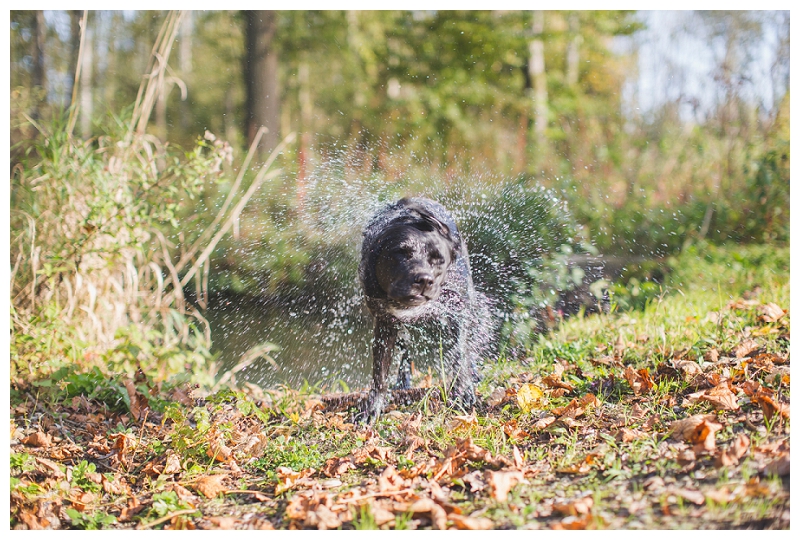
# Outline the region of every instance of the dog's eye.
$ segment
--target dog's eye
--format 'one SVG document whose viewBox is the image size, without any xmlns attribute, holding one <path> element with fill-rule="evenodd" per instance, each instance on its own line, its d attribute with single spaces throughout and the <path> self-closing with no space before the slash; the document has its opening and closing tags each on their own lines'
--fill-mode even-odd
<svg viewBox="0 0 800 540">
<path fill-rule="evenodd" d="M 405 246 L 401 246 L 394 250 L 395 255 L 397 255 L 406 259 L 413 257 L 413 248 Z"/>
<path fill-rule="evenodd" d="M 433 252 L 429 254 L 429 263 L 439 265 L 444 264 L 445 261 L 442 255 L 438 252 Z"/>
</svg>

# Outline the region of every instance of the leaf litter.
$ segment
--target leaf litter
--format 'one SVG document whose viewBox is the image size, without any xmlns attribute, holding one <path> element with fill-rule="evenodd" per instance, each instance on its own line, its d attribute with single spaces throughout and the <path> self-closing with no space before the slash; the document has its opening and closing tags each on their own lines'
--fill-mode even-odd
<svg viewBox="0 0 800 540">
<path fill-rule="evenodd" d="M 318 396 L 285 388 L 268 392 L 254 388 L 196 400 L 188 388 L 169 389 L 167 406 L 129 379 L 122 385 L 131 405 L 124 414 L 84 395 L 66 400 L 54 411 L 44 406 L 24 383 L 17 383 L 19 398 L 11 407 L 11 520 L 15 529 L 114 528 L 206 529 L 325 529 L 380 528 L 485 530 L 499 528 L 591 529 L 596 528 L 789 528 L 789 347 L 774 347 L 776 332 L 760 332 L 764 327 L 788 335 L 789 313 L 775 304 L 742 300 L 729 304 L 717 317 L 749 317 L 750 326 L 729 333 L 729 345 L 717 344 L 700 351 L 677 350 L 649 354 L 647 365 L 629 363 L 628 354 L 649 341 L 618 332 L 613 340 L 577 360 L 560 358 L 543 368 L 523 368 L 494 380 L 495 387 L 481 392 L 483 405 L 467 414 L 453 414 L 434 401 L 426 406 L 392 407 L 375 427 L 360 427 L 349 423 L 349 412 L 329 408 Z"/>
</svg>

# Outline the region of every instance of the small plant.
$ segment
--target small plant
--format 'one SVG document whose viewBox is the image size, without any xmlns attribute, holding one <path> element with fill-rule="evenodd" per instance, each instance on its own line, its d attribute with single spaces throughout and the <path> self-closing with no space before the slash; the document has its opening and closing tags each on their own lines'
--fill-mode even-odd
<svg viewBox="0 0 800 540">
<path fill-rule="evenodd" d="M 69 508 L 64 511 L 70 519 L 74 528 L 88 530 L 100 530 L 117 523 L 117 519 L 113 516 L 101 511 L 96 512 L 90 515 L 82 513 L 73 508 Z"/>
</svg>

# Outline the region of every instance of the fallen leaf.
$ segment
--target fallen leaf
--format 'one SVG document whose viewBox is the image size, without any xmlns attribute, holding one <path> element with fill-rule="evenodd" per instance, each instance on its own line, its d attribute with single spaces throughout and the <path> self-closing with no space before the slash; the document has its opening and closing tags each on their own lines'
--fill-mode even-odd
<svg viewBox="0 0 800 540">
<path fill-rule="evenodd" d="M 537 430 L 541 430 L 546 428 L 553 424 L 558 419 L 554 416 L 547 416 L 542 418 L 532 425 L 532 429 Z"/>
<path fill-rule="evenodd" d="M 749 355 L 752 352 L 758 348 L 758 344 L 755 340 L 751 339 L 746 339 L 734 348 L 733 352 L 736 358 L 742 358 Z"/>
<path fill-rule="evenodd" d="M 236 518 L 225 516 L 215 516 L 213 517 L 208 517 L 209 522 L 221 529 L 233 529 L 235 525 L 240 521 Z"/>
<path fill-rule="evenodd" d="M 336 478 L 351 469 L 357 469 L 351 457 L 334 457 L 327 460 L 321 469 L 321 472 L 325 475 L 331 478 Z"/>
<path fill-rule="evenodd" d="M 378 488 L 381 492 L 401 490 L 404 486 L 404 480 L 399 475 L 393 465 L 388 465 L 378 478 Z"/>
<path fill-rule="evenodd" d="M 767 304 L 759 305 L 757 309 L 761 314 L 761 319 L 765 322 L 769 323 L 776 322 L 787 313 L 775 303 L 769 303 Z"/>
<path fill-rule="evenodd" d="M 709 402 L 716 410 L 724 410 L 733 411 L 739 409 L 738 401 L 730 386 L 729 382 L 725 381 L 723 383 L 706 390 L 687 395 L 686 398 L 690 403 L 699 402 Z"/>
<path fill-rule="evenodd" d="M 590 513 L 594 501 L 591 496 L 586 496 L 578 498 L 563 503 L 553 502 L 553 510 L 562 514 L 576 516 Z"/>
<path fill-rule="evenodd" d="M 448 431 L 470 430 L 472 428 L 478 426 L 477 416 L 473 413 L 472 414 L 459 416 L 453 416 L 448 423 L 447 426 Z"/>
<path fill-rule="evenodd" d="M 626 380 L 629 384 L 635 395 L 640 395 L 651 390 L 654 386 L 654 384 L 647 369 L 636 370 L 629 365 L 626 368 L 623 375 Z"/>
<path fill-rule="evenodd" d="M 503 424 L 503 429 L 505 434 L 511 439 L 520 440 L 528 438 L 530 436 L 527 432 L 517 426 L 518 423 L 516 419 L 510 419 L 509 421 Z"/>
<path fill-rule="evenodd" d="M 52 476 L 57 479 L 64 478 L 65 474 L 62 470 L 60 465 L 55 462 L 45 458 L 37 457 L 36 462 L 42 465 L 48 470 L 41 471 Z"/>
<path fill-rule="evenodd" d="M 482 471 L 478 470 L 474 470 L 461 477 L 462 480 L 470 485 L 470 492 L 472 493 L 477 492 L 483 490 L 486 486 L 484 480 Z"/>
<path fill-rule="evenodd" d="M 507 500 L 509 491 L 518 483 L 524 481 L 524 473 L 520 471 L 492 471 L 490 470 L 485 472 L 486 480 L 490 489 L 491 496 L 498 502 L 503 502 Z"/>
<path fill-rule="evenodd" d="M 532 384 L 526 383 L 519 388 L 516 393 L 517 401 L 520 408 L 523 413 L 528 413 L 535 408 L 540 409 L 543 404 L 544 392 L 537 386 Z"/>
<path fill-rule="evenodd" d="M 439 530 L 446 530 L 447 512 L 441 506 L 431 499 L 423 498 L 412 503 L 407 509 L 414 514 L 423 513 L 430 513 L 433 528 Z"/>
<path fill-rule="evenodd" d="M 172 450 L 168 450 L 166 458 L 166 463 L 164 467 L 163 474 L 175 474 L 180 473 L 182 469 L 179 455 Z"/>
<path fill-rule="evenodd" d="M 764 467 L 764 472 L 769 475 L 788 476 L 790 473 L 790 453 L 787 451 L 771 461 Z"/>
<path fill-rule="evenodd" d="M 224 485 L 223 482 L 227 477 L 226 473 L 219 475 L 212 475 L 200 477 L 194 484 L 195 489 L 209 499 L 213 499 L 218 495 L 228 490 Z"/>
<path fill-rule="evenodd" d="M 150 411 L 149 402 L 144 394 L 138 391 L 130 378 L 123 381 L 123 383 L 129 396 L 130 404 L 130 411 L 135 420 L 141 420 Z"/>
<path fill-rule="evenodd" d="M 376 526 L 380 527 L 385 524 L 391 524 L 395 519 L 395 514 L 390 510 L 384 507 L 376 501 L 370 504 L 365 505 L 372 516 Z"/>
<path fill-rule="evenodd" d="M 740 460 L 748 451 L 750 444 L 750 439 L 744 433 L 740 433 L 734 440 L 729 449 L 722 451 L 718 456 L 714 464 L 720 467 L 728 467 L 737 465 Z"/>
<path fill-rule="evenodd" d="M 37 431 L 21 440 L 22 443 L 28 446 L 43 447 L 47 447 L 51 445 L 52 439 L 50 435 L 45 433 L 41 431 Z"/>
<path fill-rule="evenodd" d="M 621 441 L 619 442 L 627 443 L 647 437 L 646 433 L 640 430 L 623 427 L 617 432 L 616 436 L 616 440 Z"/>
<path fill-rule="evenodd" d="M 551 525 L 551 529 L 556 530 L 584 530 L 591 527 L 593 524 L 593 516 L 588 515 L 580 517 L 574 516 L 567 516 L 559 522 L 556 522 Z"/>
<path fill-rule="evenodd" d="M 715 439 L 715 432 L 722 429 L 722 425 L 713 421 L 717 418 L 713 415 L 694 415 L 688 418 L 672 422 L 671 427 L 671 434 L 676 438 L 680 440 L 684 440 L 707 451 L 711 451 L 716 448 Z"/>
<path fill-rule="evenodd" d="M 685 500 L 689 501 L 696 505 L 703 505 L 705 502 L 705 497 L 700 491 L 688 489 L 678 488 L 670 490 L 673 494 L 680 497 Z"/>
<path fill-rule="evenodd" d="M 490 519 L 482 517 L 474 517 L 459 515 L 461 514 L 452 513 L 447 516 L 450 521 L 452 521 L 456 528 L 460 530 L 490 530 L 494 528 L 494 524 Z"/>
</svg>

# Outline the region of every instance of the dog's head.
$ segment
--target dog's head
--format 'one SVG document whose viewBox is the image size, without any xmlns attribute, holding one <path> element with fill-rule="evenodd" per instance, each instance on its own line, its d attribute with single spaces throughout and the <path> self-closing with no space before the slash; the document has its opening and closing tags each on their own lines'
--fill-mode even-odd
<svg viewBox="0 0 800 540">
<path fill-rule="evenodd" d="M 458 243 L 447 226 L 424 208 L 409 208 L 403 217 L 387 225 L 377 237 L 377 255 L 374 268 L 376 281 L 391 303 L 400 308 L 413 308 L 438 299 L 449 268 L 455 257 L 459 248 Z"/>
</svg>

